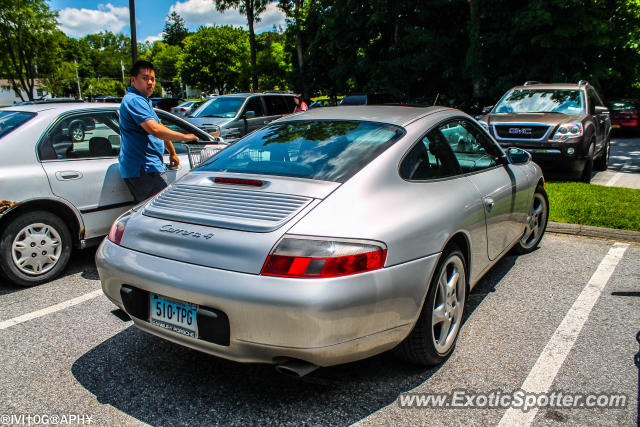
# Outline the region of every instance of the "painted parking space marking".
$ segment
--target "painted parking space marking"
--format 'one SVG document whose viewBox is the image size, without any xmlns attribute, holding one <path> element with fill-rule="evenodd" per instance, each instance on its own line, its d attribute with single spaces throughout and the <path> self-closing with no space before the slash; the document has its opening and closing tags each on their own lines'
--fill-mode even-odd
<svg viewBox="0 0 640 427">
<path fill-rule="evenodd" d="M 0 330 L 3 330 L 21 323 L 63 310 L 89 300 L 97 297 L 103 294 L 101 289 L 99 289 L 94 291 L 69 300 L 63 302 L 46 308 L 29 313 L 0 322 Z"/>
<path fill-rule="evenodd" d="M 604 258 L 550 339 L 521 387 L 524 391 L 534 393 L 544 393 L 548 392 L 564 361 L 570 352 L 591 311 L 629 245 L 621 243 L 615 243 Z M 508 408 L 498 425 L 502 427 L 519 426 L 530 426 L 538 411 L 537 407 L 525 412 L 520 409 Z"/>
</svg>

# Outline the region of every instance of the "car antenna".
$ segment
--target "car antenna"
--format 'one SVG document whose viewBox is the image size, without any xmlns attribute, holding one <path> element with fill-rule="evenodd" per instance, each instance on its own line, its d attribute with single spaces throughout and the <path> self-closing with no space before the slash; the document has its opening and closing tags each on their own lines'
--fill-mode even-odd
<svg viewBox="0 0 640 427">
<path fill-rule="evenodd" d="M 439 93 L 437 93 L 436 97 L 433 104 L 435 106 L 437 102 L 439 95 Z"/>
</svg>

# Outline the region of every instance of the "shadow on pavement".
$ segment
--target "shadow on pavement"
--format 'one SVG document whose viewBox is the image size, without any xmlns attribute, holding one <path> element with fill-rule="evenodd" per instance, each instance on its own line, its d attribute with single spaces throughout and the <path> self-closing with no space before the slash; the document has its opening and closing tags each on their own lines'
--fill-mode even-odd
<svg viewBox="0 0 640 427">
<path fill-rule="evenodd" d="M 429 369 L 400 361 L 389 352 L 358 362 L 320 369 L 301 379 L 291 378 L 277 373 L 272 365 L 236 363 L 173 344 L 142 332 L 132 326 L 101 344 L 82 356 L 73 364 L 72 373 L 79 383 L 96 396 L 99 402 L 109 405 L 143 422 L 153 425 L 221 424 L 226 425 L 284 424 L 297 425 L 304 424 L 349 425 L 394 402 L 400 394 L 412 390 L 432 377 L 440 367 Z M 465 321 L 488 294 L 495 291 L 496 286 L 514 265 L 516 257 L 507 256 L 489 271 L 468 297 Z"/>
</svg>

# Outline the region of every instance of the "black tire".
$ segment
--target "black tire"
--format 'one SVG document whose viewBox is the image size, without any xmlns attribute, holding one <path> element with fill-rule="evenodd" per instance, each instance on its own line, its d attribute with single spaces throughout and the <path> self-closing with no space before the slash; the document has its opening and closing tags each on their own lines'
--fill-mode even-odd
<svg viewBox="0 0 640 427">
<path fill-rule="evenodd" d="M 433 366 L 441 363 L 453 352 L 462 323 L 467 291 L 467 265 L 464 256 L 457 246 L 452 246 L 443 252 L 432 279 L 419 317 L 411 333 L 394 351 L 397 356 L 409 362 L 427 366 Z M 458 276 L 452 294 L 447 297 L 443 292 L 445 287 L 440 285 L 441 277 L 454 277 L 457 270 Z M 444 307 L 441 311 L 443 321 L 434 324 L 433 320 L 437 307 Z M 448 304 L 446 300 L 451 301 L 453 295 L 456 305 Z M 445 302 L 436 306 L 436 302 L 441 303 Z"/>
<path fill-rule="evenodd" d="M 69 129 L 69 134 L 72 140 L 72 141 L 77 142 L 83 141 L 85 137 L 85 126 L 81 123 L 77 122 L 72 124 Z"/>
<path fill-rule="evenodd" d="M 593 159 L 594 151 L 595 147 L 593 141 L 589 148 L 588 154 L 585 160 L 585 164 L 581 175 L 580 180 L 585 183 L 590 183 L 592 177 L 594 160 Z"/>
<path fill-rule="evenodd" d="M 549 204 L 547 195 L 545 190 L 542 186 L 538 186 L 535 191 L 531 204 L 530 210 L 526 220 L 526 227 L 523 235 L 513 249 L 516 254 L 524 254 L 529 253 L 536 249 L 544 235 L 548 221 L 549 209 Z"/>
<path fill-rule="evenodd" d="M 5 228 L 0 235 L 0 268 L 8 280 L 19 286 L 27 287 L 41 284 L 51 280 L 60 274 L 67 265 L 70 258 L 72 246 L 71 235 L 68 226 L 57 216 L 47 211 L 35 211 L 22 214 L 13 219 Z M 20 246 L 25 249 L 20 251 Z"/>
<path fill-rule="evenodd" d="M 610 148 L 610 140 L 607 140 L 604 148 L 602 153 L 594 162 L 594 169 L 598 171 L 602 171 L 607 170 L 609 162 Z"/>
</svg>

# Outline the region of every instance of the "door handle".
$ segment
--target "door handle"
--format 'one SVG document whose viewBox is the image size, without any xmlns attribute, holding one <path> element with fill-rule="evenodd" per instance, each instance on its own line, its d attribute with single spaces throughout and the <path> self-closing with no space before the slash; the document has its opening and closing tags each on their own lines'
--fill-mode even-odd
<svg viewBox="0 0 640 427">
<path fill-rule="evenodd" d="M 68 180 L 81 179 L 83 175 L 82 174 L 81 172 L 77 171 L 59 171 L 55 173 L 56 178 L 61 181 Z"/>
<path fill-rule="evenodd" d="M 486 210 L 490 212 L 494 207 L 495 205 L 494 200 L 490 198 L 485 198 L 484 201 L 485 206 Z"/>
</svg>

